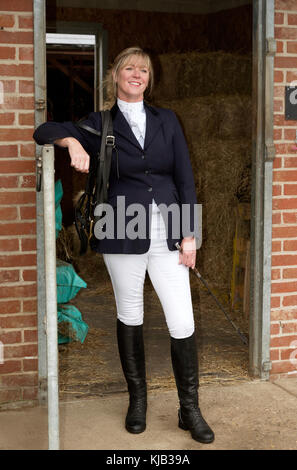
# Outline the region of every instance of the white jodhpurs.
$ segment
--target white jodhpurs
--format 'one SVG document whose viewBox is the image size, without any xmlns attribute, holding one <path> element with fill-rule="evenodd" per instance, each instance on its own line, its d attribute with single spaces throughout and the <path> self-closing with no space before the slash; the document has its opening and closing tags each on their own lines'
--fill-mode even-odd
<svg viewBox="0 0 297 470">
<path fill-rule="evenodd" d="M 179 252 L 168 250 L 164 223 L 160 212 L 155 204 L 153 204 L 151 231 L 151 241 L 149 251 L 143 254 L 104 254 L 103 257 L 110 276 L 114 292 L 117 310 L 117 317 L 123 324 L 134 326 L 143 324 L 144 313 L 143 296 L 143 290 L 146 272 L 147 271 L 162 306 L 170 336 L 177 339 L 185 338 L 191 336 L 194 331 L 194 322 L 189 275 L 189 268 L 179 262 Z"/>
</svg>

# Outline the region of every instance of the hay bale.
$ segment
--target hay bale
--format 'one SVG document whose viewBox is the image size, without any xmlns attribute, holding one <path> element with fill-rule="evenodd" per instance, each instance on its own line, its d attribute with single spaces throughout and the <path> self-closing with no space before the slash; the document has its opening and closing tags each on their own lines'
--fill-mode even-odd
<svg viewBox="0 0 297 470">
<path fill-rule="evenodd" d="M 211 138 L 230 139 L 251 138 L 251 124 L 252 98 L 248 95 L 244 95 L 236 94 L 234 95 L 222 95 L 188 98 L 177 100 L 157 100 L 155 104 L 158 106 L 171 109 L 176 113 L 184 130 L 188 143 L 194 139 L 209 137 Z"/>
<path fill-rule="evenodd" d="M 233 249 L 233 242 L 236 220 L 236 209 L 238 201 L 237 194 L 245 168 L 251 163 L 251 142 L 247 140 L 232 140 L 227 141 L 215 139 L 209 139 L 204 141 L 192 142 L 190 146 L 190 150 L 197 191 L 198 202 L 202 203 L 203 231 L 203 243 L 198 257 L 203 274 L 216 286 L 225 289 L 230 287 L 232 269 Z"/>
<path fill-rule="evenodd" d="M 236 93 L 245 94 L 251 94 L 252 86 L 252 57 L 249 55 L 242 55 L 227 53 L 222 51 L 205 53 L 195 52 L 179 54 L 164 54 L 159 56 L 160 70 L 160 79 L 155 88 L 154 95 L 154 100 L 165 99 L 169 100 L 181 99 L 189 97 L 206 96 L 216 94 L 232 94 Z"/>
</svg>

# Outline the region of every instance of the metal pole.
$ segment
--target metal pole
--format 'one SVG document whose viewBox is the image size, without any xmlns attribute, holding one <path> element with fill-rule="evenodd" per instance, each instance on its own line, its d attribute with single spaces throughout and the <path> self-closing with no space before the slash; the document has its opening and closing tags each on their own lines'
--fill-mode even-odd
<svg viewBox="0 0 297 470">
<path fill-rule="evenodd" d="M 59 450 L 59 401 L 58 378 L 58 343 L 57 320 L 57 299 L 56 276 L 56 252 L 55 219 L 55 197 L 54 174 L 54 147 L 51 145 L 43 145 L 43 170 L 44 216 L 45 263 L 46 297 L 46 322 L 47 344 L 47 365 L 48 387 L 48 444 L 49 450 Z"/>
</svg>

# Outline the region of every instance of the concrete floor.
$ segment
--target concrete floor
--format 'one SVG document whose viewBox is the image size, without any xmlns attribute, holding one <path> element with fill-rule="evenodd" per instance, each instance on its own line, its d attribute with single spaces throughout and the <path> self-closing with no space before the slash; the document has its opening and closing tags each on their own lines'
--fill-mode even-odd
<svg viewBox="0 0 297 470">
<path fill-rule="evenodd" d="M 112 394 L 101 397 L 70 400 L 60 403 L 60 449 L 70 450 L 205 450 L 297 450 L 297 377 L 274 382 L 248 381 L 224 385 L 202 385 L 200 392 L 200 402 L 203 413 L 217 436 L 213 444 L 204 445 L 193 441 L 189 433 L 177 428 L 177 398 L 175 390 L 154 390 L 149 392 L 149 405 L 146 431 L 139 435 L 129 434 L 124 427 L 124 421 L 128 398 L 126 393 Z M 47 432 L 47 410 L 45 406 L 0 412 L 0 450 L 37 450 L 48 449 Z"/>
</svg>

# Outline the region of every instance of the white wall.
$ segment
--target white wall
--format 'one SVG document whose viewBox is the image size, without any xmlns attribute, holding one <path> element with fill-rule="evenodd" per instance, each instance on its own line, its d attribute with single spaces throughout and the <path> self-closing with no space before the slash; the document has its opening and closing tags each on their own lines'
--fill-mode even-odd
<svg viewBox="0 0 297 470">
<path fill-rule="evenodd" d="M 131 10 L 170 12 L 199 13 L 209 13 L 226 9 L 233 8 L 243 5 L 252 3 L 252 0 L 56 0 L 57 7 L 88 8 Z"/>
</svg>

